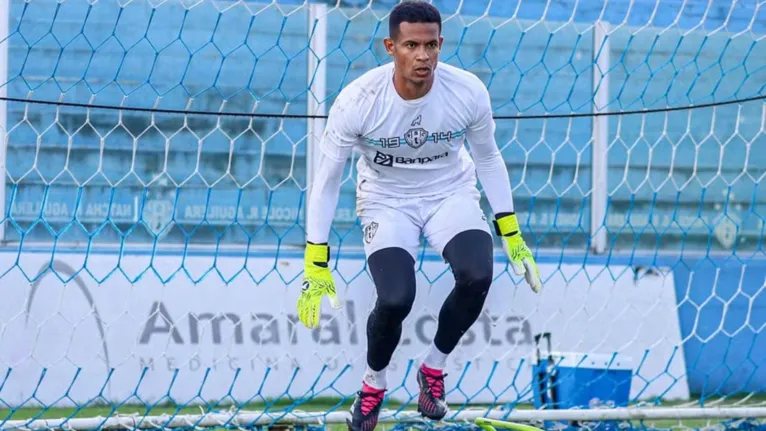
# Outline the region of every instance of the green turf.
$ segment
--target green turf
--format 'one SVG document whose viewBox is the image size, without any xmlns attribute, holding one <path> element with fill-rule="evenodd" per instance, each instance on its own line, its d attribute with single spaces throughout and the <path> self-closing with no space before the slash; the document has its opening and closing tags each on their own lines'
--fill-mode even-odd
<svg viewBox="0 0 766 431">
<path fill-rule="evenodd" d="M 3 422 L 14 420 L 78 418 L 110 417 L 120 415 L 156 416 L 198 415 L 204 412 L 240 412 L 265 411 L 274 414 L 296 410 L 307 411 L 334 411 L 346 412 L 350 407 L 353 398 L 340 399 L 314 398 L 308 402 L 302 403 L 287 399 L 276 401 L 253 403 L 234 408 L 230 405 L 211 403 L 207 405 L 174 406 L 170 405 L 122 405 L 118 406 L 94 405 L 83 407 L 52 407 L 43 409 L 38 407 L 29 407 L 14 409 L 5 408 L 0 410 L 0 416 Z M 660 420 L 648 422 L 631 421 L 632 429 L 647 429 L 684 430 L 705 428 L 715 423 L 704 420 L 695 420 Z M 387 401 L 383 409 L 413 411 L 415 406 L 407 406 L 403 408 L 401 403 Z M 766 394 L 761 396 L 749 398 L 746 404 L 763 404 L 766 400 Z M 347 429 L 343 424 L 333 424 L 327 427 L 330 431 L 339 431 Z M 682 404 L 688 405 L 690 401 L 662 403 L 666 407 Z M 732 405 L 742 400 L 738 398 L 731 398 L 722 405 Z M 518 404 L 515 409 L 527 409 L 532 408 L 530 404 Z M 392 424 L 380 424 L 378 429 L 385 430 L 391 428 Z M 487 405 L 471 405 L 470 408 L 487 408 Z M 461 406 L 453 405 L 453 409 Z"/>
</svg>

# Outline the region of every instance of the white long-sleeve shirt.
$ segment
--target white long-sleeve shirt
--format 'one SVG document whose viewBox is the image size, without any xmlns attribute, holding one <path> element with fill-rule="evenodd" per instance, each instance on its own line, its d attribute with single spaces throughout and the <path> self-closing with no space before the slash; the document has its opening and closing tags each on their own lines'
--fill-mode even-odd
<svg viewBox="0 0 766 431">
<path fill-rule="evenodd" d="M 319 145 L 312 186 L 309 195 L 307 222 L 307 241 L 315 243 L 326 243 L 339 198 L 340 188 L 345 162 L 354 150 L 360 154 L 357 166 L 358 176 L 357 199 L 376 199 L 447 195 L 461 186 L 476 185 L 477 175 L 493 213 L 513 212 L 513 202 L 509 176 L 494 137 L 495 129 L 488 90 L 474 74 L 444 63 L 439 63 L 435 69 L 435 82 L 427 95 L 415 100 L 404 100 L 397 92 L 393 83 L 394 64 L 389 62 L 362 75 L 341 91 L 329 113 L 323 138 Z M 464 145 L 467 140 L 470 154 Z"/>
</svg>

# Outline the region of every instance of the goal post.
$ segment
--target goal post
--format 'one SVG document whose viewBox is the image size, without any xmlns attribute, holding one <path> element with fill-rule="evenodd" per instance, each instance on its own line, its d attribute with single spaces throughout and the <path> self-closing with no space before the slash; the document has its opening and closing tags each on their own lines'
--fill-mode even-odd
<svg viewBox="0 0 766 431">
<path fill-rule="evenodd" d="M 0 79 L 3 83 L 7 82 L 8 66 L 9 40 L 10 8 L 8 3 L 4 2 L 0 7 Z M 0 171 L 5 172 L 6 168 L 7 122 L 7 106 L 5 100 L 0 100 Z M 0 180 L 0 202 L 2 206 L 2 218 L 6 219 L 6 189 L 5 184 L 6 176 L 3 174 Z M 7 86 L 3 84 L 0 88 L 0 99 L 7 97 Z M 5 240 L 4 233 L 5 223 L 0 223 L 0 243 Z"/>
<path fill-rule="evenodd" d="M 11 0 L 0 5 L 0 127 L 4 206 L 0 252 L 0 429 L 79 429 L 343 427 L 366 364 L 366 320 L 376 298 L 362 248 L 364 237 L 355 210 L 356 160 L 349 160 L 330 237 L 333 271 L 343 308 L 324 308 L 319 329 L 301 327 L 295 308 L 301 282 L 307 196 L 326 116 L 339 91 L 364 72 L 390 60 L 383 47 L 392 0 L 303 1 Z M 522 231 L 538 262 L 545 289 L 536 295 L 512 272 L 497 241 L 493 285 L 483 312 L 448 359 L 446 385 L 450 411 L 443 424 L 431 424 L 416 414 L 417 388 L 414 372 L 429 349 L 441 305 L 455 282 L 447 264 L 424 243 L 417 264 L 418 293 L 391 364 L 381 426 L 480 428 L 482 424 L 522 423 L 545 429 L 608 431 L 619 429 L 762 429 L 766 411 L 764 353 L 766 262 L 764 248 L 766 153 L 766 6 L 752 2 L 559 1 L 435 0 L 443 15 L 442 61 L 475 73 L 489 89 L 497 125 L 496 139 L 508 169 Z"/>
</svg>

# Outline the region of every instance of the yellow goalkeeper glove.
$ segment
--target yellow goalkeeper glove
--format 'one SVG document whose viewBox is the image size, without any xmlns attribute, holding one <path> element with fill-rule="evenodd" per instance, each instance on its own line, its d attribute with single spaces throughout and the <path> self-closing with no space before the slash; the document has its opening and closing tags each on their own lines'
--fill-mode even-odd
<svg viewBox="0 0 766 431">
<path fill-rule="evenodd" d="M 504 251 L 508 259 L 513 270 L 516 275 L 524 275 L 527 282 L 533 291 L 537 293 L 541 290 L 542 286 L 537 266 L 531 251 L 524 241 L 521 234 L 519 224 L 515 213 L 499 214 L 494 222 L 496 233 L 502 238 Z"/>
<path fill-rule="evenodd" d="M 325 244 L 317 244 L 307 243 L 304 258 L 304 280 L 302 284 L 302 289 L 297 304 L 299 319 L 308 328 L 318 328 L 321 311 L 321 304 L 323 297 L 327 295 L 333 308 L 338 309 L 342 307 L 336 295 L 335 284 L 328 265 L 329 259 L 329 246 Z"/>
</svg>

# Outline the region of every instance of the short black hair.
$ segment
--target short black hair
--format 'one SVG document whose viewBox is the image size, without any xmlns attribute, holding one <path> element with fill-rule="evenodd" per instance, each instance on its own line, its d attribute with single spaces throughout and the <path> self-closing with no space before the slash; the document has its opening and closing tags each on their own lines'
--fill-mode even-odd
<svg viewBox="0 0 766 431">
<path fill-rule="evenodd" d="M 439 27 L 439 31 L 441 34 L 442 26 L 442 21 L 440 13 L 438 9 L 432 5 L 423 1 L 415 0 L 407 0 L 394 7 L 389 18 L 389 34 L 392 39 L 398 36 L 400 24 L 403 22 L 416 23 L 437 23 Z"/>
</svg>

